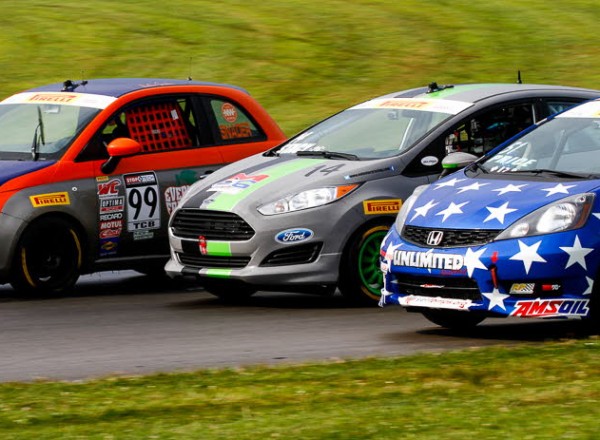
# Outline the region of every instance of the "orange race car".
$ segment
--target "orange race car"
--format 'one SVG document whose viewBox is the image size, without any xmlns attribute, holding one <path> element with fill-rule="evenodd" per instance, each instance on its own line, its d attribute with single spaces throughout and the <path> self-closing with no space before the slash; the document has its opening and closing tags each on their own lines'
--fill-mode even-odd
<svg viewBox="0 0 600 440">
<path fill-rule="evenodd" d="M 61 293 L 71 288 L 82 273 L 116 269 L 133 269 L 144 273 L 161 272 L 169 254 L 167 235 L 168 218 L 189 185 L 224 165 L 273 147 L 285 139 L 283 132 L 262 107 L 242 88 L 229 85 L 195 81 L 156 79 L 97 79 L 78 83 L 70 81 L 44 86 L 13 95 L 0 103 L 0 284 L 9 282 L 20 292 Z"/>
</svg>

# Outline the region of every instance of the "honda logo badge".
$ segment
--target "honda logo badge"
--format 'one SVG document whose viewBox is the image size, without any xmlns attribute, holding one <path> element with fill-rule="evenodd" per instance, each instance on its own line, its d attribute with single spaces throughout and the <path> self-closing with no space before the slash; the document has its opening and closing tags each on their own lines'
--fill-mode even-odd
<svg viewBox="0 0 600 440">
<path fill-rule="evenodd" d="M 436 246 L 440 245 L 441 241 L 442 243 L 444 233 L 441 231 L 431 231 L 428 235 L 427 239 L 426 241 L 427 245 Z"/>
</svg>

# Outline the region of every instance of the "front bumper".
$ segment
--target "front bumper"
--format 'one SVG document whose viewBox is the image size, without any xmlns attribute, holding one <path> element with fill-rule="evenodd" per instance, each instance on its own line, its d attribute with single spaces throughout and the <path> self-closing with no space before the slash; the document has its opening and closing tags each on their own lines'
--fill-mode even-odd
<svg viewBox="0 0 600 440">
<path fill-rule="evenodd" d="M 598 271 L 598 245 L 594 234 L 586 234 L 584 230 L 579 230 L 532 237 L 491 242 L 480 246 L 448 248 L 426 248 L 415 245 L 401 238 L 393 227 L 382 246 L 382 270 L 384 274 L 384 284 L 380 305 L 399 305 L 417 310 L 421 309 L 443 309 L 481 312 L 489 316 L 545 317 L 561 317 L 570 318 L 587 317 L 595 276 Z"/>
</svg>

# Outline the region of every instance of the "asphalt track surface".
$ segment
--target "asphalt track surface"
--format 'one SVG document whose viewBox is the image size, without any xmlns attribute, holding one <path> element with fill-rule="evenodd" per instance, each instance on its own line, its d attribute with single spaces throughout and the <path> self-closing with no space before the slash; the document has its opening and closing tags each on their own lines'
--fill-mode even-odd
<svg viewBox="0 0 600 440">
<path fill-rule="evenodd" d="M 494 345 L 539 344 L 549 340 L 586 337 L 580 322 L 503 319 L 489 319 L 468 334 L 461 334 L 436 327 L 418 314 L 408 313 L 399 308 L 349 307 L 339 294 L 329 297 L 283 293 L 258 293 L 243 305 L 227 305 L 192 284 L 153 279 L 131 272 L 96 274 L 82 278 L 72 296 L 53 299 L 18 299 L 8 286 L 0 286 L 0 382 L 46 379 L 57 380 L 82 380 L 113 375 L 138 375 L 158 372 L 191 371 L 204 368 L 224 368 L 250 365 L 317 362 L 340 359 L 404 355 L 422 352 L 436 352 Z"/>
</svg>

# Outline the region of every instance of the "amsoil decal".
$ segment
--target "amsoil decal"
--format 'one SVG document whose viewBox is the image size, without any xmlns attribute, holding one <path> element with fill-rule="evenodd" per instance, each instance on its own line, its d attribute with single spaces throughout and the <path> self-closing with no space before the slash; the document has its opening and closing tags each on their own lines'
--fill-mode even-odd
<svg viewBox="0 0 600 440">
<path fill-rule="evenodd" d="M 387 200 L 369 200 L 363 201 L 363 207 L 365 215 L 397 214 L 399 211 L 402 204 L 402 201 L 398 199 L 391 199 Z"/>
<path fill-rule="evenodd" d="M 160 228 L 160 206 L 159 189 L 156 176 L 153 172 L 143 172 L 124 175 L 125 186 L 126 190 L 127 214 L 127 229 L 129 232 Z"/>
<path fill-rule="evenodd" d="M 514 309 L 510 315 L 520 317 L 552 317 L 587 316 L 589 312 L 589 299 L 578 300 L 570 299 L 545 300 L 535 299 L 537 300 L 517 301 Z"/>
<path fill-rule="evenodd" d="M 34 195 L 29 197 L 32 205 L 35 208 L 50 206 L 65 205 L 69 205 L 70 201 L 69 196 L 67 192 L 56 192 L 46 194 Z"/>
<path fill-rule="evenodd" d="M 213 184 L 207 191 L 221 192 L 231 194 L 236 194 L 269 177 L 267 174 L 255 175 L 248 175 L 244 173 L 240 173 L 223 181 Z"/>
<path fill-rule="evenodd" d="M 464 256 L 455 254 L 439 254 L 431 252 L 399 251 L 394 251 L 393 262 L 394 265 L 420 268 L 435 269 L 442 269 L 456 271 L 460 270 L 464 264 Z"/>
</svg>

